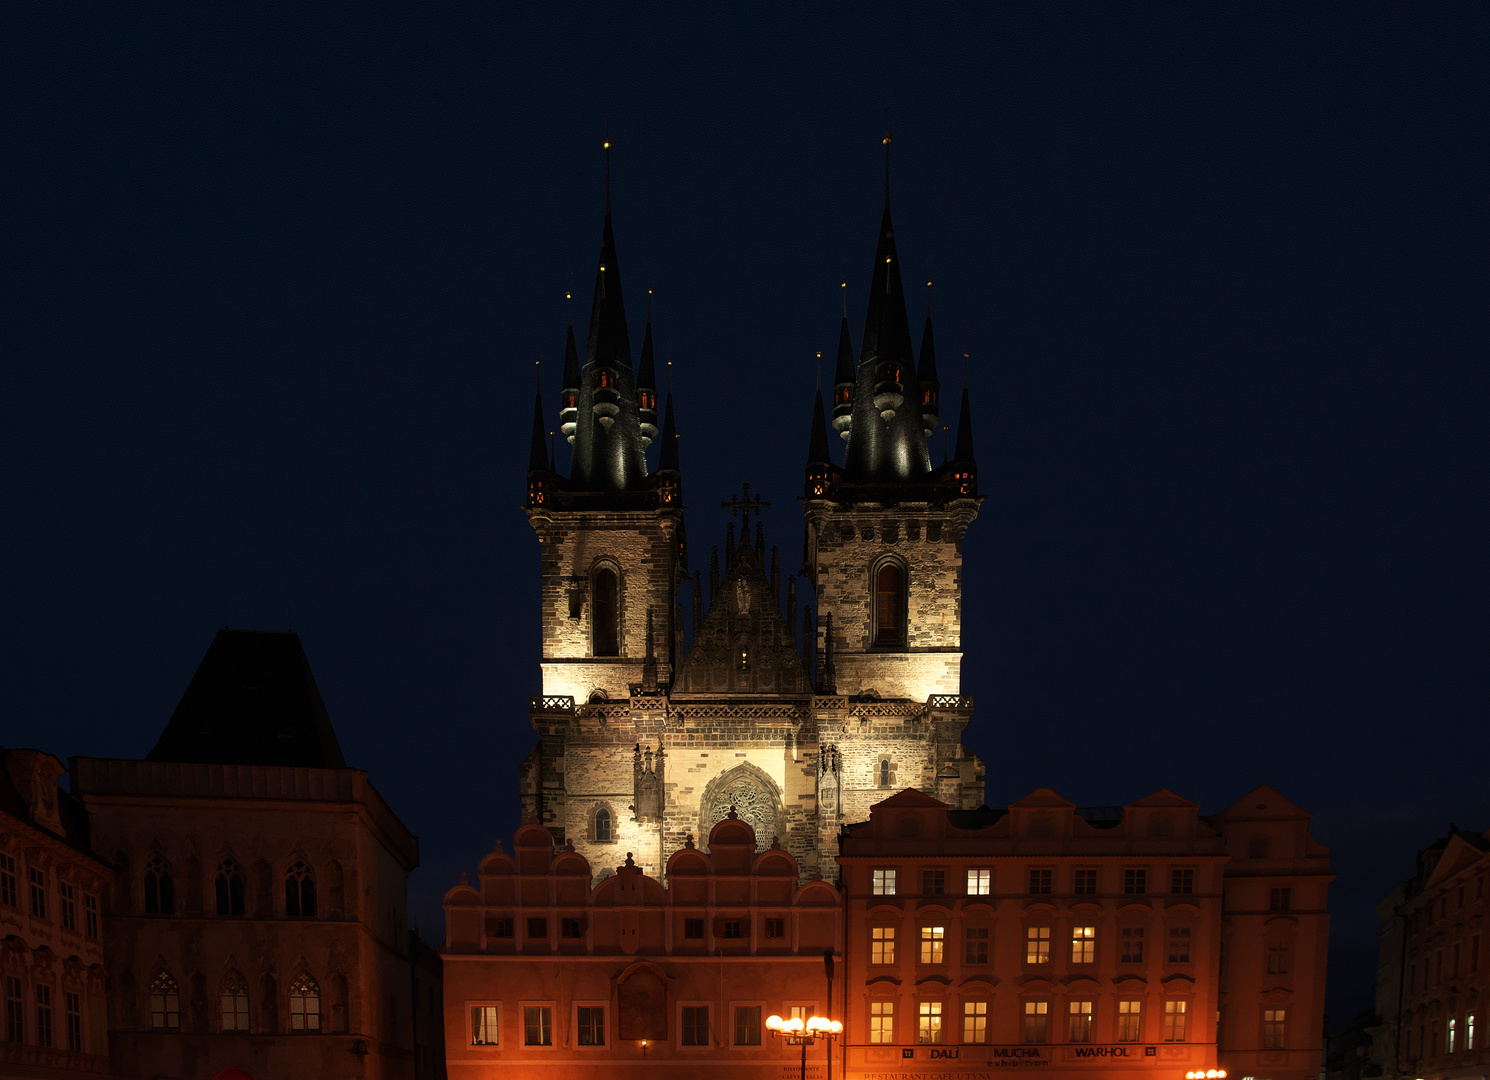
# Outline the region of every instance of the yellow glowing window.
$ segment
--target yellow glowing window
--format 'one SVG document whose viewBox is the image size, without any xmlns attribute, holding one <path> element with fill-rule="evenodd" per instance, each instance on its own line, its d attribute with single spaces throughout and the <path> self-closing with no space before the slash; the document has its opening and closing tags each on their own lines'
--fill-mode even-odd
<svg viewBox="0 0 1490 1080">
<path fill-rule="evenodd" d="M 1089 964 L 1095 962 L 1095 926 L 1077 926 L 1072 928 L 1071 955 L 1071 963 L 1076 964 Z"/>
<path fill-rule="evenodd" d="M 870 1023 L 869 1040 L 871 1044 L 888 1044 L 894 1042 L 894 1003 L 890 1001 L 871 1001 L 870 1006 Z"/>
<path fill-rule="evenodd" d="M 1027 932 L 1026 963 L 1031 964 L 1041 964 L 1049 962 L 1050 958 L 1051 928 L 1047 927 L 1028 927 Z"/>
<path fill-rule="evenodd" d="M 920 962 L 924 964 L 943 964 L 944 954 L 945 927 L 940 926 L 921 927 L 921 937 Z"/>
<path fill-rule="evenodd" d="M 895 963 L 895 927 L 871 927 L 871 956 L 870 963 L 878 965 L 887 965 Z"/>
</svg>

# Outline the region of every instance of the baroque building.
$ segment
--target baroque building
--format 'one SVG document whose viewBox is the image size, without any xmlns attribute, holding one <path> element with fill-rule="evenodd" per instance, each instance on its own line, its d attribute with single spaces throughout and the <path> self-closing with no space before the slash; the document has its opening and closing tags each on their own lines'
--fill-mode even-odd
<svg viewBox="0 0 1490 1080">
<path fill-rule="evenodd" d="M 647 874 L 665 876 L 664 855 L 711 831 L 733 809 L 752 826 L 762 850 L 778 840 L 806 874 L 832 871 L 840 824 L 865 819 L 871 804 L 908 785 L 961 809 L 983 801 L 983 764 L 960 742 L 973 706 L 961 693 L 961 542 L 979 507 L 969 402 L 964 388 L 953 460 L 933 467 L 926 442 L 940 422 L 940 389 L 929 314 L 918 357 L 914 351 L 886 187 L 860 353 L 855 359 L 846 315 L 840 330 L 831 426 L 845 443 L 843 464 L 835 464 L 821 390 L 812 408 L 802 504 L 806 539 L 801 574 L 782 580 L 780 552 L 766 549 L 757 494 L 724 503 L 741 517 L 703 571 L 689 568 L 674 406 L 670 389 L 660 402 L 650 318 L 633 366 L 608 192 L 584 355 L 569 328 L 558 421 L 572 451 L 567 476 L 557 470 L 540 389 L 535 401 L 526 511 L 540 545 L 542 694 L 530 700 L 530 717 L 540 739 L 521 767 L 522 813 L 597 868 L 617 866 L 627 851 Z M 692 595 L 688 619 L 679 601 L 686 585 Z M 649 469 L 648 449 L 657 441 L 657 468 Z"/>
</svg>

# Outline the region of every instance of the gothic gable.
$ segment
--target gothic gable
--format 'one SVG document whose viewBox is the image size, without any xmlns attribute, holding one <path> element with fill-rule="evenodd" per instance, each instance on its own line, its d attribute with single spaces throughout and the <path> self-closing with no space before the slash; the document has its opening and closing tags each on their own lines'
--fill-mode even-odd
<svg viewBox="0 0 1490 1080">
<path fill-rule="evenodd" d="M 806 694 L 811 692 L 807 672 L 754 547 L 742 542 L 711 601 L 673 688 L 674 692 L 705 694 Z"/>
</svg>

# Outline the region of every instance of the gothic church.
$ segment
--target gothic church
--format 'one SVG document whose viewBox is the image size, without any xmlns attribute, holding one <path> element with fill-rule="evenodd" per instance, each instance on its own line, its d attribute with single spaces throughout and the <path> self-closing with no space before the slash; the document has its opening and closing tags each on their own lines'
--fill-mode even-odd
<svg viewBox="0 0 1490 1080">
<path fill-rule="evenodd" d="M 710 556 L 708 574 L 689 568 L 672 393 L 659 403 L 650 320 L 633 367 L 608 195 L 584 356 L 569 328 L 558 419 L 572 450 L 568 477 L 557 473 L 540 392 L 535 403 L 526 511 L 541 548 L 542 694 L 529 702 L 539 742 L 521 765 L 522 812 L 600 868 L 631 861 L 661 879 L 667 854 L 705 837 L 732 809 L 754 827 L 760 848 L 779 840 L 809 876 L 817 869 L 833 877 L 840 825 L 868 820 L 870 805 L 908 786 L 960 809 L 983 803 L 984 764 L 960 744 L 973 707 L 960 686 L 962 539 L 979 506 L 967 390 L 963 390 L 954 456 L 933 468 L 927 441 L 940 423 L 940 392 L 929 316 L 915 357 L 886 190 L 861 349 L 856 363 L 846 316 L 841 324 L 830 425 L 846 444 L 844 465 L 834 464 L 822 391 L 813 404 L 801 502 L 806 524 L 801 586 L 790 574 L 783 593 L 778 550 L 766 551 L 756 502 L 731 498 L 742 522 Z M 679 597 L 691 583 L 689 633 Z M 657 469 L 648 468 L 648 447 L 657 441 Z"/>
</svg>

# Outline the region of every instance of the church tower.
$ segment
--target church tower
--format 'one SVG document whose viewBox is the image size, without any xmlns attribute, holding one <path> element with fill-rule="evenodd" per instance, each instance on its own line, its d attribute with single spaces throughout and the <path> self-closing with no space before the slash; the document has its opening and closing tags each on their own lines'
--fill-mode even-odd
<svg viewBox="0 0 1490 1080">
<path fill-rule="evenodd" d="M 771 505 L 746 491 L 722 504 L 740 516 L 710 556 L 708 575 L 693 573 L 689 648 L 677 599 L 687 573 L 675 420 L 669 393 L 659 432 L 651 323 L 633 374 L 608 197 L 584 362 L 569 331 L 558 419 L 573 449 L 569 476 L 559 477 L 546 442 L 541 396 L 535 405 L 526 509 L 541 545 L 543 694 L 530 699 L 530 716 L 540 741 L 521 766 L 522 811 L 606 876 L 627 860 L 660 877 L 668 854 L 706 836 L 726 816 L 749 821 L 762 849 L 779 842 L 809 875 L 818 869 L 832 878 L 840 825 L 867 820 L 870 805 L 907 786 L 959 807 L 976 808 L 982 801 L 983 765 L 960 745 L 972 703 L 960 695 L 961 538 L 979 508 L 965 395 L 957 460 L 932 469 L 926 440 L 938 423 L 938 390 L 929 319 L 916 367 L 887 203 L 883 219 L 861 359 L 856 365 L 844 319 L 832 422 L 849 447 L 844 467 L 833 464 L 821 391 L 814 406 L 805 497 L 808 600 L 799 614 L 796 575 L 782 579 L 779 549 L 767 547 L 759 511 Z M 645 451 L 654 436 L 660 443 L 657 471 L 648 474 Z"/>
</svg>

